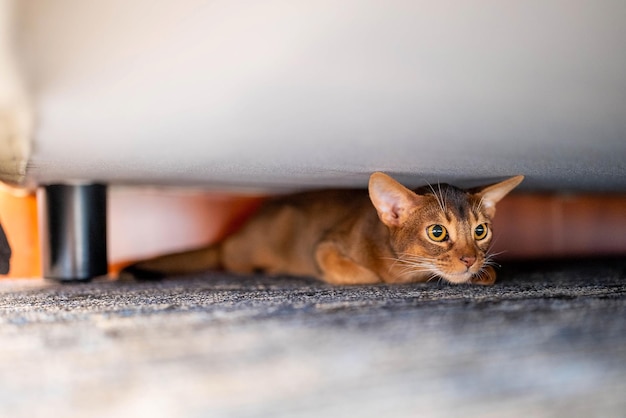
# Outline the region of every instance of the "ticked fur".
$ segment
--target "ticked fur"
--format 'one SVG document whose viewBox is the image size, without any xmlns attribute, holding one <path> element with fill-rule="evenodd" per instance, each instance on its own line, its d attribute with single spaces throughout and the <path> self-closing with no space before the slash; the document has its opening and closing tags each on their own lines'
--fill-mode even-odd
<svg viewBox="0 0 626 418">
<path fill-rule="evenodd" d="M 523 176 L 517 176 L 496 184 L 472 190 L 463 190 L 443 184 L 411 191 L 386 174 L 378 172 L 371 175 L 368 190 L 335 190 L 299 193 L 270 200 L 238 231 L 219 243 L 194 251 L 164 256 L 138 263 L 122 272 L 140 277 L 155 277 L 173 274 L 181 274 L 210 269 L 220 269 L 243 274 L 258 272 L 277 274 L 312 276 L 333 284 L 361 284 L 422 282 L 440 278 L 452 283 L 494 284 L 496 277 L 489 250 L 493 235 L 491 224 L 497 203 L 523 180 Z"/>
</svg>

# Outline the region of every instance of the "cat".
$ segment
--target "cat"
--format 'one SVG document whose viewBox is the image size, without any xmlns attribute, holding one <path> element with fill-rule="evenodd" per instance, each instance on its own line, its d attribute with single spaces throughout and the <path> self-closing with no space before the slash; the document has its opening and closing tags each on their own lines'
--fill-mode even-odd
<svg viewBox="0 0 626 418">
<path fill-rule="evenodd" d="M 220 242 L 201 249 L 149 259 L 127 267 L 120 275 L 149 279 L 213 269 L 219 269 L 242 274 L 260 272 L 272 275 L 312 276 L 331 284 L 342 285 L 423 282 L 438 278 L 454 284 L 466 283 L 492 285 L 497 277 L 489 250 L 493 235 L 491 223 L 495 213 L 497 203 L 523 180 L 524 176 L 516 176 L 495 184 L 475 189 L 463 190 L 447 184 L 424 187 L 413 192 L 383 172 L 375 172 L 370 176 L 368 190 L 332 190 L 304 192 L 271 199 L 236 232 Z"/>
</svg>

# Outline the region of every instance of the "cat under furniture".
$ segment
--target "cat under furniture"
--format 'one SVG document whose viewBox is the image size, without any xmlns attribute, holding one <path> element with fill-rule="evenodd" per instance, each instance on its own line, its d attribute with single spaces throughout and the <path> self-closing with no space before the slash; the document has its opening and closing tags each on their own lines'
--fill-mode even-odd
<svg viewBox="0 0 626 418">
<path fill-rule="evenodd" d="M 464 190 L 445 184 L 432 185 L 411 191 L 384 173 L 375 172 L 370 177 L 368 190 L 331 190 L 299 193 L 270 200 L 236 232 L 223 241 L 200 249 L 159 257 L 134 264 L 121 272 L 122 276 L 154 278 L 166 275 L 191 273 L 203 270 L 219 269 L 247 275 L 259 271 L 272 275 L 281 274 L 316 277 L 328 283 L 341 285 L 361 284 L 424 282 L 440 278 L 452 283 L 494 284 L 496 277 L 490 248 L 493 235 L 491 225 L 497 203 L 523 180 L 523 176 L 516 176 L 495 184 L 468 190 Z"/>
</svg>

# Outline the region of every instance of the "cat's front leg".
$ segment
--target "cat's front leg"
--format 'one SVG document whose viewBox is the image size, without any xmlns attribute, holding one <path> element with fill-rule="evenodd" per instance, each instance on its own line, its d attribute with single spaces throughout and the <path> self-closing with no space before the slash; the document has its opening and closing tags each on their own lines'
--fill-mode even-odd
<svg viewBox="0 0 626 418">
<path fill-rule="evenodd" d="M 323 241 L 317 245 L 315 253 L 316 262 L 322 273 L 323 280 L 331 284 L 340 285 L 374 284 L 382 282 L 380 277 L 375 273 L 369 269 L 357 263 L 345 254 L 337 243 L 333 241 Z"/>
<path fill-rule="evenodd" d="M 478 274 L 471 279 L 470 278 L 470 283 L 474 284 L 483 285 L 493 285 L 496 280 L 496 273 L 494 268 L 490 266 L 487 266 Z"/>
</svg>

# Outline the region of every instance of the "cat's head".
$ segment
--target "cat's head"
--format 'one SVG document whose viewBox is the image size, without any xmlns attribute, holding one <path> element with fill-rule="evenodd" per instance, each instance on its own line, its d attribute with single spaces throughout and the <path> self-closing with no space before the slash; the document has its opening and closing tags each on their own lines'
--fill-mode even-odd
<svg viewBox="0 0 626 418">
<path fill-rule="evenodd" d="M 463 283 L 482 273 L 490 261 L 489 250 L 493 235 L 491 222 L 495 214 L 496 203 L 523 181 L 524 176 L 515 176 L 496 184 L 469 190 L 462 190 L 446 184 L 430 186 L 414 191 L 408 189 L 387 175 L 378 172 L 371 175 L 369 185 L 370 198 L 378 213 L 380 220 L 389 228 L 390 244 L 396 255 L 398 260 L 406 269 L 403 274 L 411 275 L 416 274 L 442 278 L 453 283 Z"/>
</svg>

